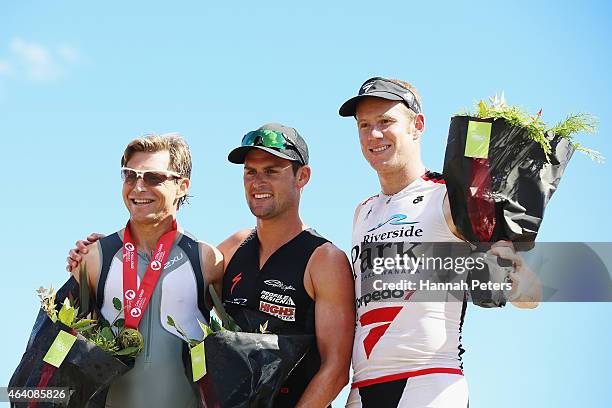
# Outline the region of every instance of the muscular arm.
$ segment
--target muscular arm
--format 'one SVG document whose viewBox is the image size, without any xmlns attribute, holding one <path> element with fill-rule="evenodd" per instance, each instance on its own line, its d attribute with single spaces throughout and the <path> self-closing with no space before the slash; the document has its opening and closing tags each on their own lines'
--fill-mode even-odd
<svg viewBox="0 0 612 408">
<path fill-rule="evenodd" d="M 307 266 L 305 280 L 307 290 L 312 289 L 315 302 L 315 318 L 316 340 L 321 359 L 321 364 L 320 368 L 307 387 L 299 401 L 296 407 L 325 407 L 329 405 L 349 380 L 350 361 L 355 327 L 354 285 L 348 260 L 345 254 L 330 243 L 321 246 L 313 254 Z"/>
</svg>

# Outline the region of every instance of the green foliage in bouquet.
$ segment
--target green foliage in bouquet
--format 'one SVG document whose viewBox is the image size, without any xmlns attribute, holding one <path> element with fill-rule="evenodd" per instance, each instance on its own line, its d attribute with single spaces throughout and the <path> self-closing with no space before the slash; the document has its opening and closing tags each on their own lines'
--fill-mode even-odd
<svg viewBox="0 0 612 408">
<path fill-rule="evenodd" d="M 36 291 L 41 301 L 41 307 L 54 323 L 58 321 L 79 333 L 88 341 L 105 351 L 115 356 L 123 356 L 129 358 L 135 358 L 142 350 L 144 346 L 144 339 L 138 330 L 124 327 L 124 319 L 118 319 L 123 309 L 121 301 L 117 298 L 113 298 L 113 304 L 118 313 L 112 323 L 98 321 L 92 313 L 89 317 L 79 317 L 79 307 L 75 307 L 74 299 L 66 298 L 58 312 L 56 306 L 56 293 L 51 285 L 50 289 L 41 287 Z"/>
<path fill-rule="evenodd" d="M 196 346 L 203 341 L 189 338 L 185 331 L 178 325 L 170 315 L 167 315 L 167 321 L 168 325 L 175 328 L 177 331 L 189 345 L 190 349 Z M 221 330 L 226 330 L 211 316 L 211 324 L 210 326 L 198 320 L 198 322 L 204 334 L 203 339 L 209 334 Z"/>
<path fill-rule="evenodd" d="M 495 96 L 489 98 L 489 104 L 482 100 L 477 104 L 475 112 L 466 111 L 460 114 L 484 119 L 489 118 L 496 119 L 500 118 L 505 120 L 511 125 L 521 127 L 527 129 L 528 137 L 538 143 L 542 148 L 548 160 L 551 153 L 550 141 L 546 134 L 553 136 L 557 135 L 570 140 L 576 150 L 585 154 L 595 161 L 601 163 L 605 159 L 600 153 L 594 150 L 584 147 L 579 143 L 574 140 L 574 135 L 578 133 L 595 133 L 597 129 L 597 121 L 595 117 L 588 113 L 569 114 L 565 120 L 549 128 L 541 118 L 542 113 L 542 109 L 535 115 L 531 115 L 519 107 L 508 105 L 502 92 L 501 97 Z"/>
<path fill-rule="evenodd" d="M 198 322 L 204 334 L 203 338 L 212 333 L 224 330 L 227 330 L 235 332 L 245 332 L 224 309 L 218 296 L 214 290 L 211 290 L 210 293 L 218 313 L 221 317 L 221 321 L 217 320 L 214 316 L 211 316 L 209 325 L 198 320 Z M 196 346 L 204 340 L 190 339 L 186 333 L 174 320 L 171 315 L 167 315 L 167 324 L 175 328 L 177 331 L 189 345 L 191 349 Z M 267 329 L 268 325 L 268 320 L 265 323 L 261 324 L 257 333 L 264 334 L 271 334 Z"/>
<path fill-rule="evenodd" d="M 214 316 L 210 316 L 210 325 L 197 320 L 204 334 L 203 338 L 212 333 L 224 330 L 227 330 L 235 332 L 244 332 L 233 319 L 228 316 L 230 323 L 226 324 L 217 320 Z M 185 331 L 178 325 L 170 315 L 167 315 L 167 324 L 175 328 L 177 331 L 189 345 L 191 349 L 203 341 L 189 338 Z M 261 324 L 258 333 L 265 334 L 270 334 L 267 330 L 268 323 L 267 321 L 263 324 Z"/>
</svg>

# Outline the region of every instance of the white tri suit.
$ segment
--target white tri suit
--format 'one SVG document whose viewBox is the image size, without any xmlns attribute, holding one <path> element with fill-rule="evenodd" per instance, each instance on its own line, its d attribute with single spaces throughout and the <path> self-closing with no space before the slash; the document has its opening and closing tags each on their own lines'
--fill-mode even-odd
<svg viewBox="0 0 612 408">
<path fill-rule="evenodd" d="M 352 359 L 354 374 L 347 407 L 381 408 L 394 407 L 468 407 L 468 388 L 462 372 L 460 337 L 466 302 L 456 301 L 449 302 L 411 301 L 409 296 L 387 301 L 383 292 L 369 294 L 371 300 L 376 296 L 376 302 L 364 300 L 362 291 L 361 264 L 364 254 L 360 254 L 361 243 L 376 242 L 384 243 L 401 242 L 463 242 L 449 230 L 443 212 L 443 201 L 446 194 L 446 187 L 440 174 L 427 172 L 396 194 L 389 196 L 381 193 L 370 198 L 359 206 L 353 227 L 351 260 L 355 279 L 357 320 Z"/>
</svg>

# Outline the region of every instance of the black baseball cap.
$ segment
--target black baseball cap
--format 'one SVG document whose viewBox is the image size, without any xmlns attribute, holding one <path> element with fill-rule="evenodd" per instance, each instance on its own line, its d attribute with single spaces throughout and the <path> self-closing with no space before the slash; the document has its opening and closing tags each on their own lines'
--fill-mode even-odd
<svg viewBox="0 0 612 408">
<path fill-rule="evenodd" d="M 303 165 L 308 164 L 309 157 L 307 144 L 295 128 L 276 123 L 270 123 L 264 125 L 257 129 L 246 134 L 242 140 L 241 146 L 234 149 L 229 153 L 228 158 L 229 161 L 236 164 L 244 164 L 246 156 L 251 149 L 260 149 L 281 158 L 298 162 Z"/>
<path fill-rule="evenodd" d="M 389 100 L 398 101 L 403 101 L 408 108 L 418 114 L 421 113 L 421 107 L 414 93 L 410 90 L 388 79 L 380 77 L 374 77 L 365 81 L 361 86 L 359 90 L 358 95 L 348 100 L 340 107 L 339 112 L 340 116 L 346 117 L 355 116 L 357 105 L 364 97 L 376 97 Z"/>
</svg>

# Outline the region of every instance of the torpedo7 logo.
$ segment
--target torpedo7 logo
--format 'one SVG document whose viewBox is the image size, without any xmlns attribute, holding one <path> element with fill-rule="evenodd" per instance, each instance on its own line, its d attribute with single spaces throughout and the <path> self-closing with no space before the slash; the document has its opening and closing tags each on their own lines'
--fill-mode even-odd
<svg viewBox="0 0 612 408">
<path fill-rule="evenodd" d="M 387 224 L 394 225 L 404 225 L 415 224 L 419 222 L 417 221 L 412 222 L 406 221 L 402 221 L 407 218 L 407 216 L 403 214 L 396 214 L 391 216 L 388 220 L 367 231 L 368 232 L 374 231 L 375 230 Z"/>
<path fill-rule="evenodd" d="M 373 349 L 382 337 L 401 310 L 403 306 L 396 306 L 392 307 L 385 307 L 372 310 L 367 312 L 361 316 L 359 320 L 362 327 L 379 323 L 384 323 L 370 329 L 370 330 L 363 342 L 366 355 L 368 359 Z"/>
</svg>

